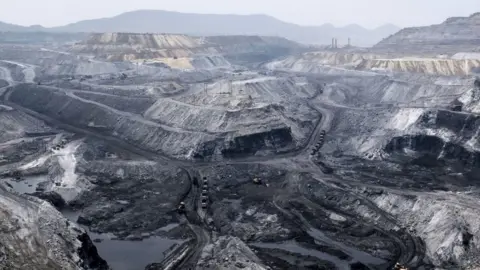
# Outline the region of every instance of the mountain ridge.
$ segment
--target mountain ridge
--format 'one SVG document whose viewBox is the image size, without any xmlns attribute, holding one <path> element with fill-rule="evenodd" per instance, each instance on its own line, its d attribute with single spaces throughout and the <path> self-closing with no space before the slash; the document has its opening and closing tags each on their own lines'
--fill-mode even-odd
<svg viewBox="0 0 480 270">
<path fill-rule="evenodd" d="M 448 52 L 453 49 L 462 49 L 468 51 L 474 51 L 480 49 L 480 12 L 476 12 L 466 17 L 452 17 L 448 18 L 439 24 L 434 24 L 429 26 L 413 27 L 404 28 L 394 34 L 387 37 L 374 46 L 376 48 L 402 48 L 412 50 L 424 49 L 429 50 L 435 49 L 436 52 Z"/>
<path fill-rule="evenodd" d="M 0 31 L 34 31 L 57 32 L 124 32 L 143 33 L 147 32 L 158 33 L 172 33 L 192 35 L 245 35 L 278 36 L 302 43 L 319 44 L 331 44 L 332 38 L 337 38 L 339 45 L 345 45 L 349 37 L 354 45 L 363 46 L 374 45 L 383 38 L 401 29 L 391 24 L 384 25 L 373 29 L 367 29 L 357 24 L 352 24 L 342 27 L 336 27 L 328 23 L 317 26 L 304 26 L 282 21 L 269 15 L 261 14 L 242 15 L 230 14 L 201 14 L 159 10 L 136 10 L 123 13 L 112 17 L 84 20 L 62 26 L 46 28 L 38 26 L 31 27 L 9 24 L 0 22 Z"/>
</svg>

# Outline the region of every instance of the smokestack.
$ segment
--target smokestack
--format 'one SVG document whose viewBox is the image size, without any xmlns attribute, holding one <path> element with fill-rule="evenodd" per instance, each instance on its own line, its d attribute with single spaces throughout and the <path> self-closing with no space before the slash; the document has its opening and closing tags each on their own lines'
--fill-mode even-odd
<svg viewBox="0 0 480 270">
<path fill-rule="evenodd" d="M 348 41 L 348 45 L 350 48 L 351 44 L 351 40 L 349 36 Z"/>
</svg>

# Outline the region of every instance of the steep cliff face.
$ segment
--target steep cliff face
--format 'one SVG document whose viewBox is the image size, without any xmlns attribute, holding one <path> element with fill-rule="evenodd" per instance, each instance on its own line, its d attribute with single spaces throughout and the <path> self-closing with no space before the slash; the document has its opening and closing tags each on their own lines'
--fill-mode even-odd
<svg viewBox="0 0 480 270">
<path fill-rule="evenodd" d="M 229 59 L 240 60 L 243 58 L 253 57 L 246 54 L 255 54 L 258 62 L 263 61 L 301 49 L 302 46 L 294 42 L 282 38 L 251 36 L 228 36 L 206 37 L 195 37 L 183 35 L 167 34 L 110 33 L 93 34 L 83 42 L 78 43 L 71 48 L 71 52 L 93 55 L 99 58 L 111 61 L 158 60 L 174 67 L 187 68 L 195 67 L 200 68 L 205 68 L 205 60 L 208 60 L 208 65 L 218 66 L 228 66 L 227 62 L 223 59 L 219 59 L 223 55 Z M 185 62 L 180 66 L 178 61 Z M 249 61 L 255 60 L 253 59 L 246 59 Z"/>
<path fill-rule="evenodd" d="M 109 269 L 105 261 L 98 256 L 96 249 L 82 228 L 77 225 L 66 220 L 53 206 L 46 202 L 32 197 L 20 196 L 10 193 L 0 186 L 0 215 L 2 222 L 0 222 L 0 269 L 22 270 L 26 268 L 34 270 L 60 269 L 91 270 L 105 270 Z"/>
<path fill-rule="evenodd" d="M 437 52 L 455 52 L 455 48 L 461 48 L 468 51 L 478 49 L 480 38 L 480 13 L 475 13 L 468 17 L 453 17 L 440 24 L 431 26 L 406 28 L 391 36 L 383 40 L 375 46 L 375 48 L 384 49 L 391 49 L 409 51 L 419 50 L 424 51 L 433 50 Z"/>
</svg>

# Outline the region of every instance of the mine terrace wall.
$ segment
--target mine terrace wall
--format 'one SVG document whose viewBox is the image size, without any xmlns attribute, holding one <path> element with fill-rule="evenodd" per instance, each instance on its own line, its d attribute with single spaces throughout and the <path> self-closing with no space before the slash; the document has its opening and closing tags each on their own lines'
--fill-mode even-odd
<svg viewBox="0 0 480 270">
<path fill-rule="evenodd" d="M 208 155 L 228 155 L 232 153 L 253 154 L 263 148 L 276 149 L 291 144 L 292 136 L 289 128 L 249 134 L 238 136 L 230 134 L 235 143 L 230 147 L 225 143 L 225 139 L 229 134 L 225 133 L 211 134 L 199 132 L 188 132 L 163 126 L 140 117 L 135 118 L 106 106 L 102 106 L 69 96 L 62 91 L 30 84 L 22 84 L 13 88 L 9 98 L 11 102 L 79 128 L 100 132 L 107 135 L 116 137 L 147 150 L 183 159 L 187 158 L 192 153 L 191 149 L 209 149 L 205 151 L 201 151 L 204 157 L 208 158 Z"/>
</svg>

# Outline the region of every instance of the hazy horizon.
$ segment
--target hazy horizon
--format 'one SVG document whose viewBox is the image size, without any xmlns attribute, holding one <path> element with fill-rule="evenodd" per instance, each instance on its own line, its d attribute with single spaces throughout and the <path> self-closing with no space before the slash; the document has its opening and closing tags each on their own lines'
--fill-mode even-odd
<svg viewBox="0 0 480 270">
<path fill-rule="evenodd" d="M 201 2 L 189 0 L 166 1 L 138 0 L 132 2 L 107 0 L 101 1 L 86 0 L 82 1 L 58 0 L 39 1 L 29 0 L 19 0 L 4 3 L 0 12 L 0 21 L 24 26 L 37 25 L 48 27 L 60 26 L 84 20 L 112 17 L 126 12 L 145 9 L 205 14 L 231 14 L 242 15 L 265 14 L 286 22 L 302 25 L 320 25 L 330 23 L 337 27 L 355 24 L 371 29 L 387 24 L 393 24 L 400 27 L 418 26 L 442 23 L 447 17 L 466 16 L 479 11 L 478 0 L 459 0 L 454 2 L 445 0 L 424 0 L 420 2 L 412 0 L 395 1 L 391 0 L 337 0 L 333 2 L 306 0 L 294 0 L 295 8 L 292 8 L 292 3 L 285 0 L 268 0 L 258 1 L 250 0 L 236 1 L 205 0 Z"/>
</svg>

